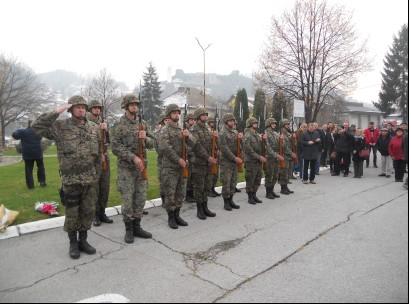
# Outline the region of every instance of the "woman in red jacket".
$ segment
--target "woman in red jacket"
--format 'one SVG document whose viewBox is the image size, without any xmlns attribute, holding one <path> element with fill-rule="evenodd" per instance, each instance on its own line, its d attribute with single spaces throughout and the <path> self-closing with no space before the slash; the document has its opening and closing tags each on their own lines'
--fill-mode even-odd
<svg viewBox="0 0 411 305">
<path fill-rule="evenodd" d="M 403 178 L 405 171 L 406 166 L 405 157 L 403 146 L 403 131 L 401 128 L 397 128 L 394 137 L 392 137 L 391 141 L 390 141 L 388 149 L 389 149 L 389 153 L 393 160 L 393 165 L 395 172 L 395 181 L 398 182 L 403 182 Z"/>
</svg>

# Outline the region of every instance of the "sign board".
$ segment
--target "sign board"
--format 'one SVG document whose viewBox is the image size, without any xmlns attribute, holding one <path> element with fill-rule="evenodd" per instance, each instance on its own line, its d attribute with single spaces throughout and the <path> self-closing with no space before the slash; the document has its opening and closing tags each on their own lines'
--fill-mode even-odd
<svg viewBox="0 0 411 305">
<path fill-rule="evenodd" d="M 305 112 L 304 101 L 302 100 L 298 100 L 294 99 L 294 109 L 293 116 L 295 117 L 304 118 L 305 116 Z"/>
</svg>

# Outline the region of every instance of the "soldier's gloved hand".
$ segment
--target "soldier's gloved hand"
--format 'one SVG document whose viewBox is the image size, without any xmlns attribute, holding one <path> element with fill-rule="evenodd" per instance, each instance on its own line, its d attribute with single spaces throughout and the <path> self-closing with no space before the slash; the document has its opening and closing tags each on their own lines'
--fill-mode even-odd
<svg viewBox="0 0 411 305">
<path fill-rule="evenodd" d="M 180 158 L 178 161 L 179 164 L 181 168 L 185 168 L 187 165 L 186 161 L 184 159 Z"/>
<path fill-rule="evenodd" d="M 259 159 L 262 163 L 266 163 L 267 161 L 267 160 L 264 156 L 260 156 Z"/>
<path fill-rule="evenodd" d="M 188 130 L 186 129 L 184 129 L 182 133 L 184 135 L 182 136 L 188 137 L 190 134 Z"/>
<path fill-rule="evenodd" d="M 67 104 L 62 105 L 57 107 L 55 110 L 56 112 L 60 114 L 67 110 L 69 108 L 70 108 L 71 105 L 67 103 Z"/>
<path fill-rule="evenodd" d="M 291 155 L 294 160 L 297 156 L 296 155 L 296 154 L 292 152 Z"/>
<path fill-rule="evenodd" d="M 212 164 L 217 164 L 217 159 L 212 157 L 209 157 L 208 160 L 209 163 Z"/>
<path fill-rule="evenodd" d="M 240 139 L 244 138 L 243 137 L 243 132 L 242 134 L 241 132 L 237 134 L 237 138 Z"/>
<path fill-rule="evenodd" d="M 237 157 L 235 157 L 235 160 L 236 164 L 242 164 L 243 162 L 241 158 Z"/>
<path fill-rule="evenodd" d="M 277 160 L 282 161 L 284 161 L 284 157 L 278 154 L 277 155 Z"/>
<path fill-rule="evenodd" d="M 146 133 L 143 129 L 142 131 L 139 131 L 138 135 L 139 139 L 145 139 L 146 137 Z"/>
<path fill-rule="evenodd" d="M 144 164 L 142 160 L 137 156 L 136 155 L 133 159 L 133 161 L 135 165 L 140 171 L 141 173 L 144 169 Z"/>
<path fill-rule="evenodd" d="M 267 134 L 265 133 L 262 134 L 262 139 L 266 140 L 267 138 Z"/>
<path fill-rule="evenodd" d="M 103 122 L 104 123 L 100 123 L 100 129 L 108 131 L 107 130 L 107 123 Z"/>
</svg>

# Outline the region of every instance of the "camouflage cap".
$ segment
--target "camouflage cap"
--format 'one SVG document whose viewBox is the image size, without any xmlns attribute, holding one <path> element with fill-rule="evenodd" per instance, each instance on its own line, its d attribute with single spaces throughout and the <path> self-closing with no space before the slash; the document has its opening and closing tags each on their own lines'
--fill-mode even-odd
<svg viewBox="0 0 411 305">
<path fill-rule="evenodd" d="M 283 119 L 281 122 L 281 127 L 283 127 L 285 125 L 290 124 L 290 121 L 287 119 Z"/>
<path fill-rule="evenodd" d="M 129 104 L 133 103 L 137 103 L 139 106 L 141 103 L 136 95 L 132 94 L 128 94 L 124 96 L 122 101 L 121 106 L 122 109 L 126 109 Z"/>
<path fill-rule="evenodd" d="M 79 95 L 76 95 L 69 98 L 68 103 L 68 104 L 72 105 L 68 109 L 67 111 L 70 111 L 72 107 L 72 106 L 77 105 L 85 105 L 87 108 L 87 104 L 86 100 L 83 97 Z"/>
<path fill-rule="evenodd" d="M 235 118 L 233 114 L 231 113 L 226 113 L 228 114 L 224 114 L 222 119 L 224 123 L 226 123 L 231 120 L 234 120 L 235 122 Z"/>
<path fill-rule="evenodd" d="M 251 127 L 254 123 L 258 123 L 257 119 L 253 117 L 251 117 L 247 119 L 246 122 L 246 127 Z"/>
<path fill-rule="evenodd" d="M 168 117 L 170 116 L 171 112 L 175 111 L 179 111 L 177 112 L 181 113 L 181 111 L 178 105 L 174 104 L 169 104 L 166 108 L 165 112 L 165 116 Z"/>
<path fill-rule="evenodd" d="M 265 127 L 270 127 L 272 123 L 273 125 L 273 123 L 277 124 L 277 121 L 273 118 L 269 118 L 267 119 L 266 119 L 265 123 Z"/>
<path fill-rule="evenodd" d="M 103 107 L 103 106 L 98 100 L 94 99 L 90 101 L 88 105 L 88 109 L 90 112 L 91 108 L 96 107 Z"/>
<path fill-rule="evenodd" d="M 185 121 L 186 122 L 187 122 L 191 119 L 195 120 L 193 119 L 195 119 L 193 113 L 188 113 L 190 114 L 187 114 Z"/>
<path fill-rule="evenodd" d="M 194 115 L 194 119 L 199 119 L 200 116 L 205 114 L 208 115 L 208 113 L 206 109 L 204 108 L 199 108 L 195 110 Z"/>
</svg>

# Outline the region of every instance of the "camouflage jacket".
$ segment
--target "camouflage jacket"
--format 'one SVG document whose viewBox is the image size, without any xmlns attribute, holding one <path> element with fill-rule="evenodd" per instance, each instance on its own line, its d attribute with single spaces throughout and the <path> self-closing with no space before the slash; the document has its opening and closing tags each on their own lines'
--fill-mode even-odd
<svg viewBox="0 0 411 305">
<path fill-rule="evenodd" d="M 101 166 L 99 162 L 99 154 L 98 150 L 99 142 L 98 132 L 99 130 L 96 124 L 86 119 L 84 120 L 84 124 L 79 120 L 72 117 L 64 120 L 57 120 L 59 114 L 56 112 L 42 114 L 32 125 L 33 130 L 38 134 L 51 140 L 55 140 L 57 148 L 57 154 L 59 162 L 60 172 L 62 183 L 66 185 L 79 184 L 88 185 L 96 182 L 98 177 L 97 166 Z"/>
<path fill-rule="evenodd" d="M 138 137 L 139 123 L 139 119 L 130 119 L 124 114 L 117 123 L 113 126 L 112 135 L 112 152 L 117 156 L 118 160 L 118 166 L 120 167 L 131 168 L 135 169 L 135 165 L 133 161 L 134 158 L 138 153 L 139 144 L 141 140 Z M 147 129 L 147 125 L 145 121 L 142 121 L 143 127 L 146 132 L 146 136 L 145 143 L 146 144 L 150 141 L 154 141 L 155 139 L 154 135 Z M 147 166 L 147 154 L 146 145 L 143 153 L 145 166 Z"/>
<path fill-rule="evenodd" d="M 207 127 L 205 123 L 199 121 L 192 127 L 191 131 L 194 138 L 195 146 L 193 152 L 193 156 L 191 160 L 193 166 L 197 165 L 204 166 L 208 166 L 208 159 L 211 155 L 211 134 Z"/>
<path fill-rule="evenodd" d="M 285 129 L 283 127 L 282 131 L 281 131 L 284 136 L 284 140 L 285 146 L 284 151 L 285 159 L 289 161 L 292 160 L 292 156 L 291 155 L 292 151 L 291 142 L 291 133 L 290 133 Z"/>
<path fill-rule="evenodd" d="M 219 140 L 220 156 L 221 162 L 226 162 L 235 163 L 235 159 L 237 155 L 237 136 L 238 132 L 234 129 L 230 129 L 225 126 L 224 126 L 222 130 L 219 134 Z"/>
<path fill-rule="evenodd" d="M 179 127 L 178 123 L 170 122 L 162 128 L 160 132 L 158 141 L 159 151 L 161 155 L 161 166 L 164 168 L 168 168 L 179 169 L 180 167 L 178 163 L 179 159 L 182 158 L 182 128 Z M 193 147 L 194 143 L 191 133 L 187 141 L 187 153 L 188 151 L 188 147 Z"/>
<path fill-rule="evenodd" d="M 267 136 L 267 147 L 266 145 L 267 153 L 267 157 L 268 159 L 273 160 L 277 159 L 277 154 L 279 150 L 279 145 L 278 147 L 279 141 L 278 143 L 279 138 L 279 134 L 274 130 L 272 128 L 268 127 L 265 131 L 265 132 Z"/>
<path fill-rule="evenodd" d="M 244 144 L 243 146 L 244 150 L 245 162 L 259 162 L 259 157 L 261 156 L 262 152 L 262 141 L 260 135 L 255 131 L 251 128 L 249 128 L 245 130 L 244 140 Z"/>
</svg>

